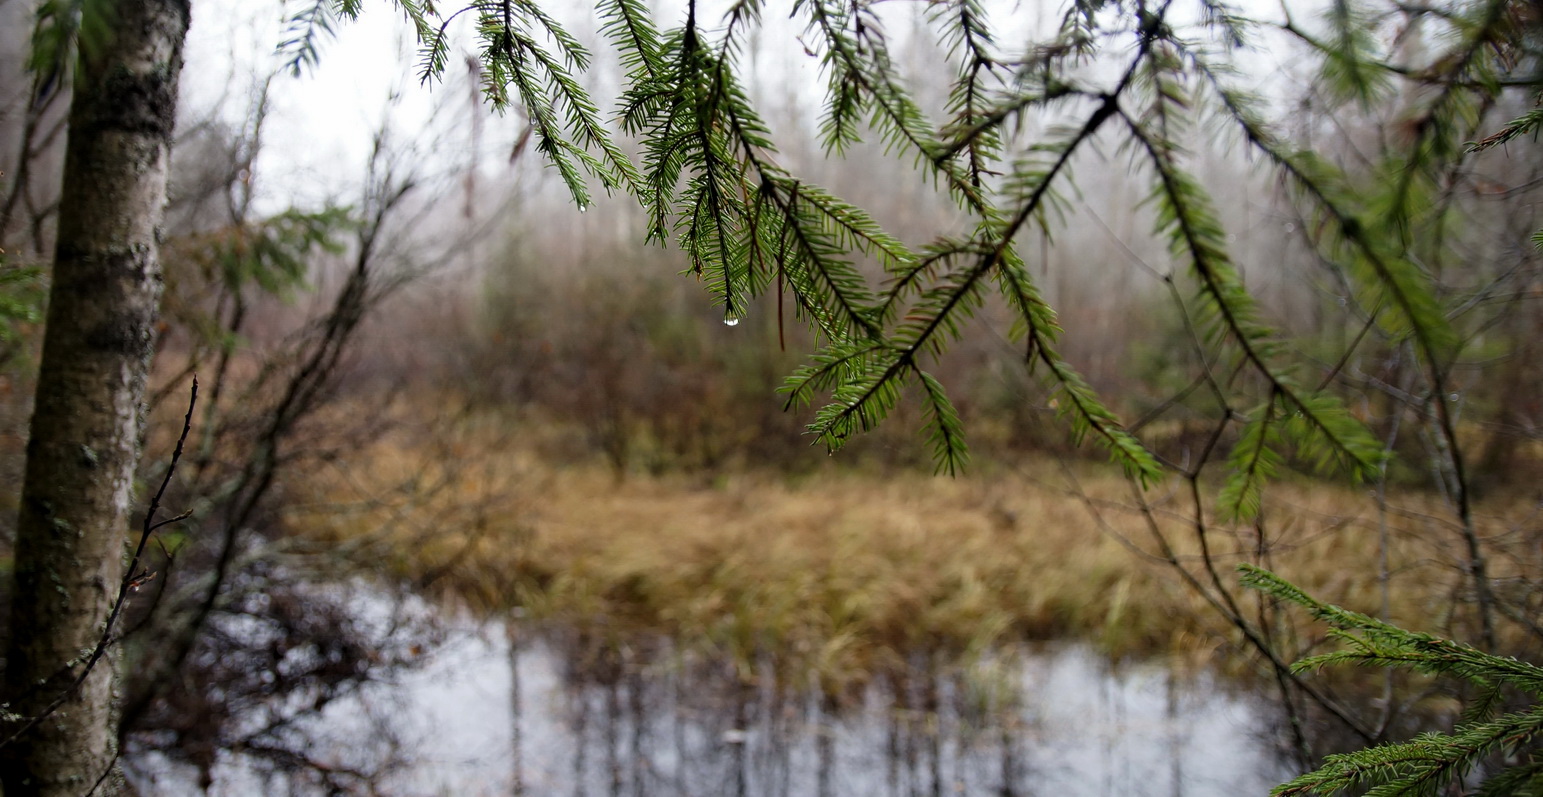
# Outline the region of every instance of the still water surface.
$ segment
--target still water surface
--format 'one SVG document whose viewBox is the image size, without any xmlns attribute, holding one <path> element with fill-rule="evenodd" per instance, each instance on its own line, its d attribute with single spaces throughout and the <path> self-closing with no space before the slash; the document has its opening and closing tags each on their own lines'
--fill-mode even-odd
<svg viewBox="0 0 1543 797">
<path fill-rule="evenodd" d="M 330 705 L 304 732 L 312 738 L 310 757 L 382 772 L 375 787 L 389 795 L 727 796 L 731 797 L 853 795 L 912 797 L 924 795 L 1222 797 L 1265 794 L 1289 775 L 1267 739 L 1268 713 L 1263 703 L 1225 689 L 1208 675 L 1178 677 L 1155 663 L 1114 666 L 1082 646 L 1062 645 L 1004 654 L 968 670 L 865 688 L 843 709 L 767 687 L 747 687 L 728 670 L 692 663 L 673 653 L 629 651 L 620 664 L 577 652 L 571 633 L 526 637 L 512 645 L 502 625 L 463 626 L 425 666 Z M 307 793 L 285 773 L 261 772 L 236 754 L 223 755 L 211 795 Z M 150 758 L 136 767 L 147 794 L 193 794 L 191 776 Z"/>
</svg>

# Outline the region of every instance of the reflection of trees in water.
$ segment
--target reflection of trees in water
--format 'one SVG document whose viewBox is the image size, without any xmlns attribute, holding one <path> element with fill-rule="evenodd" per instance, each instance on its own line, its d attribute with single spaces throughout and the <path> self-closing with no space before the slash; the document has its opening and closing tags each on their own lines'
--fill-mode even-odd
<svg viewBox="0 0 1543 797">
<path fill-rule="evenodd" d="M 657 639 L 622 639 L 568 629 L 526 635 L 520 665 L 531 673 L 546 666 L 556 671 L 550 716 L 543 716 L 530 690 L 522 697 L 525 778 L 515 793 L 608 797 L 659 795 L 756 797 L 790 795 L 873 795 L 877 797 L 938 797 L 956 794 L 1026 797 L 1037 794 L 1225 795 L 1269 788 L 1282 770 L 1262 734 L 1255 741 L 1238 727 L 1258 722 L 1256 714 L 1203 677 L 1192 683 L 1157 666 L 1117 666 L 1075 647 L 1041 655 L 1027 650 L 996 650 L 965 662 L 935 651 L 917 651 L 869 681 L 857 694 L 825 694 L 763 654 L 752 667 L 733 666 L 699 647 Z"/>
<path fill-rule="evenodd" d="M 1262 727 L 1261 714 L 1227 697 L 1207 678 L 1191 682 L 1154 666 L 1117 667 L 1081 648 L 995 650 L 964 663 L 935 652 L 908 655 L 854 691 L 827 694 L 764 654 L 751 667 L 733 666 L 698 642 L 624 635 L 599 627 L 563 628 L 451 618 L 420 603 L 407 612 L 379 595 L 363 598 L 320 589 L 284 607 L 263 607 L 262 616 L 304 616 L 286 635 L 313 628 L 318 644 L 289 654 L 295 673 L 283 690 L 261 680 L 271 663 L 197 655 L 246 692 L 187 697 L 170 716 L 188 724 L 218 698 L 234 700 L 211 724 L 224 729 L 210 746 L 216 784 L 234 793 L 532 795 L 543 797 L 757 797 L 845 795 L 891 797 L 1143 794 L 1158 797 L 1262 793 L 1284 774 L 1264 747 L 1239 728 Z M 153 784 L 158 794 L 191 794 L 196 772 L 190 765 L 181 779 Z M 350 628 L 352 641 L 328 637 L 332 619 L 362 615 L 376 619 Z M 268 648 L 261 630 L 244 625 L 239 656 Z M 436 657 L 415 656 L 414 640 L 426 640 L 440 652 Z"/>
<path fill-rule="evenodd" d="M 146 707 L 126 736 L 124 748 L 129 771 L 145 793 L 159 793 L 170 784 L 192 779 L 203 790 L 240 772 L 239 778 L 263 783 L 263 793 L 369 794 L 394 773 L 411 764 L 413 756 L 401 736 L 402 717 L 355 699 L 363 690 L 398 678 L 425 662 L 423 651 L 442 637 L 437 616 L 420 604 L 398 601 L 373 590 L 292 581 L 277 571 L 236 580 L 232 588 L 242 591 L 214 615 L 187 658 L 177 681 Z"/>
<path fill-rule="evenodd" d="M 568 765 L 573 795 L 798 795 L 874 794 L 927 796 L 957 793 L 1028 794 L 1018 750 L 1023 723 L 1017 699 L 1005 699 L 999 688 L 994 700 L 967 706 L 966 672 L 927 652 L 911 656 L 904 667 L 877 680 L 856 698 L 817 692 L 780 675 L 772 660 L 763 660 L 748 672 L 662 640 L 609 642 L 597 635 L 571 631 L 543 635 L 560 659 L 562 722 L 574 743 Z M 516 794 L 527 787 L 516 774 Z"/>
<path fill-rule="evenodd" d="M 510 732 L 511 736 L 510 755 L 510 766 L 511 796 L 522 797 L 525 793 L 525 782 L 523 748 L 522 718 L 524 713 L 521 695 L 523 690 L 520 674 L 519 658 L 521 650 L 520 635 L 517 624 L 511 621 L 505 625 L 506 637 L 508 648 L 507 662 L 510 674 Z"/>
</svg>

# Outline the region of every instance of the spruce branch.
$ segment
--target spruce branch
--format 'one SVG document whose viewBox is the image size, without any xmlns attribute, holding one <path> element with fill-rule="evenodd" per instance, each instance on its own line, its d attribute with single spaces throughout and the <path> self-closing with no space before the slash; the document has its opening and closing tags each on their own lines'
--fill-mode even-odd
<svg viewBox="0 0 1543 797">
<path fill-rule="evenodd" d="M 1225 236 L 1209 205 L 1206 193 L 1175 161 L 1177 145 L 1138 120 L 1121 113 L 1134 141 L 1145 151 L 1160 183 L 1154 197 L 1159 207 L 1159 226 L 1166 229 L 1176 255 L 1186 257 L 1201 285 L 1208 309 L 1215 316 L 1218 329 L 1233 341 L 1254 370 L 1270 382 L 1273 396 L 1285 402 L 1292 417 L 1306 421 L 1302 443 L 1319 449 L 1354 476 L 1374 475 L 1383 455 L 1377 441 L 1328 393 L 1306 391 L 1274 363 L 1281 356 L 1272 331 L 1259 320 L 1253 297 L 1243 285 L 1228 257 Z M 1273 472 L 1274 459 L 1263 451 L 1271 437 L 1262 426 L 1245 430 L 1244 444 L 1234 455 L 1235 476 L 1222 494 L 1223 508 L 1241 518 L 1258 509 L 1257 480 Z M 1261 417 L 1267 419 L 1280 417 L 1266 411 Z"/>
<path fill-rule="evenodd" d="M 1543 108 L 1535 108 L 1514 119 L 1499 130 L 1481 140 L 1469 143 L 1464 151 L 1471 153 L 1481 152 L 1505 143 L 1515 138 L 1535 133 L 1543 123 Z"/>
<path fill-rule="evenodd" d="M 1198 72 L 1210 83 L 1222 105 L 1251 146 L 1268 160 L 1334 225 L 1335 239 L 1354 252 L 1356 261 L 1366 266 L 1362 284 L 1377 289 L 1400 314 L 1431 370 L 1442 371 L 1458 339 L 1429 285 L 1429 280 L 1413 263 L 1390 252 L 1363 219 L 1342 172 L 1309 151 L 1289 147 L 1270 131 L 1250 99 L 1227 86 L 1216 72 L 1197 61 Z"/>
<path fill-rule="evenodd" d="M 289 18 L 281 41 L 276 50 L 284 59 L 282 69 L 295 77 L 299 77 L 307 71 L 315 69 L 319 62 L 321 40 L 333 38 L 336 19 L 334 10 L 335 0 L 314 0 L 311 4 L 303 7 Z"/>
<path fill-rule="evenodd" d="M 1543 708 L 1535 705 L 1500 717 L 1482 718 L 1488 707 L 1484 705 L 1449 734 L 1426 733 L 1407 742 L 1380 745 L 1349 753 L 1328 756 L 1319 769 L 1276 788 L 1272 795 L 1335 795 L 1350 789 L 1370 787 L 1366 795 L 1439 795 L 1474 771 L 1486 759 L 1502 750 L 1524 756 L 1517 765 L 1487 776 L 1479 794 L 1512 794 L 1514 788 L 1534 783 L 1541 768 L 1534 745 L 1543 735 Z M 1412 632 L 1374 618 L 1317 601 L 1294 585 L 1263 568 L 1239 564 L 1243 585 L 1305 609 L 1311 616 L 1333 627 L 1333 637 L 1345 645 L 1341 650 L 1306 658 L 1292 666 L 1299 673 L 1339 664 L 1405 668 L 1429 675 L 1458 677 L 1480 686 L 1483 703 L 1491 704 L 1498 684 L 1515 688 L 1536 700 L 1543 696 L 1543 669 L 1511 658 L 1495 656 L 1466 645 L 1426 634 Z"/>
<path fill-rule="evenodd" d="M 829 72 L 828 105 L 821 129 L 827 151 L 839 153 L 859 139 L 858 123 L 865 113 L 889 151 L 909 151 L 917 162 L 926 162 L 962 203 L 981 215 L 990 211 L 985 195 L 966 172 L 950 158 L 939 158 L 939 145 L 931 131 L 931 125 L 908 90 L 898 82 L 881 29 L 864 3 L 847 3 L 834 0 L 805 0 L 798 5 L 808 10 L 811 33 L 819 33 L 826 49 L 823 62 Z"/>
</svg>

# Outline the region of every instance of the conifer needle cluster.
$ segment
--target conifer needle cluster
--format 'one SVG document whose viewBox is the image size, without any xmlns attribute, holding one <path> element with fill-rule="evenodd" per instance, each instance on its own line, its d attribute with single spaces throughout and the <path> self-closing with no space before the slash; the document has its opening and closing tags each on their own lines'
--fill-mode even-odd
<svg viewBox="0 0 1543 797">
<path fill-rule="evenodd" d="M 1438 178 L 1504 87 L 1528 80 L 1527 13 L 1508 0 L 1487 0 L 1416 9 L 1337 0 L 1315 24 L 1256 21 L 1225 1 L 1074 0 L 1048 36 L 1009 48 L 1001 42 L 980 0 L 944 0 L 926 5 L 927 28 L 942 46 L 952 75 L 943 118 L 930 118 L 897 67 L 879 3 L 869 0 L 801 0 L 774 11 L 802 22 L 801 46 L 820 59 L 827 82 L 819 134 L 834 154 L 869 136 L 879 139 L 896 162 L 946 190 L 973 220 L 971 230 L 909 247 L 864 211 L 778 165 L 776 143 L 746 90 L 746 44 L 761 33 L 764 0 L 687 4 L 680 24 L 667 28 L 641 0 L 599 0 L 603 35 L 626 71 L 620 106 L 607 119 L 578 82 L 592 55 L 537 0 L 485 0 L 447 9 L 427 0 L 392 0 L 422 41 L 421 76 L 430 81 L 444 71 L 453 20 L 470 16 L 480 41 L 485 95 L 495 107 L 519 106 L 532 122 L 535 140 L 581 207 L 589 205 L 591 182 L 633 194 L 648 213 L 648 240 L 679 245 L 733 325 L 764 292 L 782 292 L 819 336 L 820 346 L 783 387 L 789 407 L 820 402 L 809 428 L 830 450 L 885 419 L 908 389 L 920 397 L 938 470 L 954 472 L 969 459 L 962 424 L 944 385 L 927 371 L 958 337 L 960 324 L 996 292 L 1017 317 L 1008 331 L 1055 393 L 1054 405 L 1077 439 L 1090 438 L 1142 483 L 1160 478 L 1166 467 L 1135 438 L 1056 347 L 1064 333 L 1031 274 L 1022 245 L 1030 232 L 1053 237 L 1074 186 L 1070 164 L 1098 141 L 1121 141 L 1133 170 L 1147 176 L 1159 234 L 1167 238 L 1177 274 L 1196 287 L 1192 314 L 1213 358 L 1208 386 L 1222 412 L 1240 425 L 1221 502 L 1224 513 L 1244 520 L 1258 512 L 1262 487 L 1287 459 L 1363 476 L 1378 472 L 1383 450 L 1336 396 L 1315 386 L 1260 312 L 1240 274 L 1208 190 L 1193 173 L 1210 139 L 1237 138 L 1271 165 L 1317 219 L 1314 243 L 1353 285 L 1365 313 L 1414 341 L 1438 394 L 1460 343 L 1430 277 L 1411 254 Z M 1435 89 L 1419 102 L 1407 147 L 1386 154 L 1389 176 L 1375 186 L 1280 136 L 1234 64 L 1280 30 L 1305 42 L 1321 58 L 1320 85 L 1346 103 L 1384 100 L 1396 79 L 1414 77 Z M 285 49 L 295 70 L 314 62 L 317 35 L 361 11 L 361 0 L 319 0 L 294 15 Z M 1436 26 L 1444 51 L 1420 64 L 1401 64 L 1387 43 L 1390 25 Z M 1492 146 L 1536 127 L 1533 113 L 1482 139 L 1476 147 Z M 618 132 L 641 140 L 642 162 L 633 164 L 615 143 Z M 1026 121 L 1060 119 L 1035 140 L 1023 140 Z M 1194 119 L 1215 120 L 1209 131 L 1197 131 Z"/>
</svg>

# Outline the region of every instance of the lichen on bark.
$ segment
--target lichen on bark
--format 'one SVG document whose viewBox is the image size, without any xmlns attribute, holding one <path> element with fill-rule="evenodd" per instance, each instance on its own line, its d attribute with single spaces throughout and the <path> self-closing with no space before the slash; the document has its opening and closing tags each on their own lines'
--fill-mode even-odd
<svg viewBox="0 0 1543 797">
<path fill-rule="evenodd" d="M 142 403 L 161 291 L 157 236 L 164 204 L 182 47 L 189 19 L 189 0 L 121 0 L 112 4 L 114 36 L 77 58 L 53 275 L 17 531 L 14 598 L 4 686 L 10 717 L 0 717 L 0 781 L 6 795 L 80 795 L 100 781 L 96 794 L 115 794 L 123 785 L 115 769 L 117 733 L 110 654 L 75 689 L 74 685 L 101 636 L 122 576 L 124 535 L 127 530 L 142 421 Z M 58 710 L 47 712 L 63 695 L 68 697 Z M 86 14 L 101 4 L 85 4 Z"/>
</svg>

